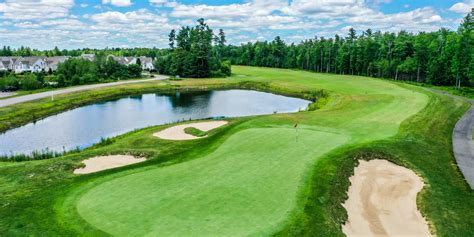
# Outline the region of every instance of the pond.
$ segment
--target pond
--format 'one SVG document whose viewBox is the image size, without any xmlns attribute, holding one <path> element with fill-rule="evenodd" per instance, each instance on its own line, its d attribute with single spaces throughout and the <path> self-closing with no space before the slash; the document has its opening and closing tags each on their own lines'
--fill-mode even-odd
<svg viewBox="0 0 474 237">
<path fill-rule="evenodd" d="M 307 100 L 248 90 L 226 90 L 224 91 L 192 92 L 169 94 L 147 94 L 136 96 L 131 96 L 109 101 L 76 108 L 15 129 L 10 130 L 0 135 L 0 155 L 30 154 L 34 151 L 41 151 L 45 150 L 62 152 L 77 148 L 83 149 L 100 142 L 102 138 L 109 138 L 142 128 L 176 122 L 184 120 L 191 120 L 219 117 L 234 117 L 295 112 L 306 109 L 311 102 Z"/>
</svg>

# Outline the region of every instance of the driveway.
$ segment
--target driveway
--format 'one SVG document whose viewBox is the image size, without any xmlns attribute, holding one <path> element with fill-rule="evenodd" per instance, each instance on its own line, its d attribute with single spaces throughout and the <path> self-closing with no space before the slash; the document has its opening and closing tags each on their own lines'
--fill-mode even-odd
<svg viewBox="0 0 474 237">
<path fill-rule="evenodd" d="M 138 83 L 154 81 L 159 80 L 164 80 L 169 78 L 168 76 L 156 75 L 152 79 L 132 80 L 121 81 L 109 83 L 98 84 L 79 86 L 70 88 L 54 90 L 55 91 L 50 91 L 27 95 L 15 97 L 7 99 L 0 100 L 0 107 L 3 107 L 25 102 L 46 98 L 56 95 L 88 90 L 99 88 L 109 87 L 114 86 L 121 85 Z"/>
<path fill-rule="evenodd" d="M 471 103 L 471 107 L 469 111 L 465 113 L 463 117 L 457 123 L 453 132 L 453 148 L 454 154 L 457 164 L 471 188 L 474 190 L 474 142 L 472 139 L 472 134 L 474 126 L 474 100 L 452 95 L 448 93 L 433 89 L 429 89 L 436 93 L 445 95 L 454 98 L 461 99 L 467 102 Z"/>
</svg>

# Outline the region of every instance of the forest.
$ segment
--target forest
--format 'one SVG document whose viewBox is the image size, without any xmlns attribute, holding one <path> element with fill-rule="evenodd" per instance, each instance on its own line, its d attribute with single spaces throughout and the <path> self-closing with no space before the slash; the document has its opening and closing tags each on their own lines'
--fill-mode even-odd
<svg viewBox="0 0 474 237">
<path fill-rule="evenodd" d="M 164 54 L 156 58 L 155 65 L 159 73 L 169 75 L 175 75 L 179 76 L 200 78 L 213 77 L 223 77 L 231 75 L 231 63 L 228 61 L 222 61 L 223 56 L 222 53 L 225 48 L 226 39 L 224 31 L 220 29 L 218 34 L 214 35 L 213 30 L 206 24 L 204 19 L 200 18 L 196 26 L 192 28 L 188 27 L 183 27 L 178 31 L 172 30 L 169 35 L 169 45 L 170 49 L 164 52 Z"/>
<path fill-rule="evenodd" d="M 369 29 L 358 35 L 355 29 L 351 28 L 345 38 L 337 35 L 333 38 L 316 37 L 312 39 L 305 40 L 298 44 L 287 44 L 278 36 L 271 42 L 258 42 L 245 44 L 238 46 L 227 46 L 223 52 L 224 58 L 230 59 L 232 64 L 241 65 L 300 69 L 318 72 L 357 75 L 384 78 L 391 78 L 397 80 L 405 80 L 447 86 L 474 86 L 474 10 L 465 17 L 457 32 L 444 29 L 435 32 L 414 34 L 403 31 L 396 34 L 387 32 L 373 31 Z"/>
</svg>

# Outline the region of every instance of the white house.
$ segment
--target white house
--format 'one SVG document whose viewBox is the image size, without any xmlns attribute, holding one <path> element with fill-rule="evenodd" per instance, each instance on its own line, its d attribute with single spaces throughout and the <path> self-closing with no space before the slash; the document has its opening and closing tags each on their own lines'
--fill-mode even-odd
<svg viewBox="0 0 474 237">
<path fill-rule="evenodd" d="M 46 63 L 45 61 L 46 57 L 40 57 L 37 56 L 33 57 L 19 57 L 13 65 L 13 70 L 15 73 L 30 72 L 38 72 L 45 71 L 46 67 Z"/>
<path fill-rule="evenodd" d="M 9 71 L 13 70 L 13 66 L 16 61 L 19 58 L 17 57 L 0 57 L 0 70 L 9 70 Z"/>
<path fill-rule="evenodd" d="M 155 70 L 155 68 L 153 63 L 153 59 L 150 57 L 140 56 L 142 57 L 118 57 L 113 55 L 109 55 L 108 58 L 111 58 L 117 62 L 122 65 L 127 65 L 139 64 L 139 62 L 140 62 L 142 70 L 146 70 L 150 71 Z"/>
<path fill-rule="evenodd" d="M 154 63 L 153 64 L 153 59 L 151 57 L 147 57 L 141 56 L 143 57 L 139 57 L 142 69 L 142 70 L 146 70 L 151 71 L 155 70 Z"/>
<path fill-rule="evenodd" d="M 96 55 L 94 54 L 82 54 L 80 57 L 84 59 L 91 60 L 89 61 L 94 61 L 96 59 Z"/>
</svg>

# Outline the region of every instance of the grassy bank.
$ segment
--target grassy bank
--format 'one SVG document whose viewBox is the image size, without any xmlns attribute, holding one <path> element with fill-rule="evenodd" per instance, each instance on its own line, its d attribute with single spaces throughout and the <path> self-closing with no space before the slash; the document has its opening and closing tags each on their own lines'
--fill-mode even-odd
<svg viewBox="0 0 474 237">
<path fill-rule="evenodd" d="M 473 236 L 474 214 L 474 195 L 462 178 L 455 165 L 451 150 L 451 131 L 456 121 L 468 107 L 465 103 L 431 93 L 413 86 L 402 86 L 384 81 L 360 77 L 317 74 L 290 70 L 234 67 L 235 76 L 225 79 L 168 81 L 140 84 L 65 95 L 57 101 L 39 101 L 17 106 L 23 109 L 16 116 L 49 107 L 64 106 L 47 111 L 43 116 L 85 104 L 122 95 L 157 91 L 217 89 L 228 88 L 249 88 L 309 98 L 327 93 L 331 95 L 318 110 L 296 113 L 232 119 L 229 125 L 210 132 L 208 137 L 194 141 L 176 142 L 157 139 L 151 134 L 169 125 L 149 128 L 123 135 L 105 145 L 57 159 L 18 163 L 0 163 L 0 201 L 0 217 L 0 232 L 9 235 L 141 235 L 150 234 L 173 235 L 253 235 L 314 236 L 341 236 L 340 224 L 344 222 L 346 214 L 342 206 L 349 183 L 347 178 L 351 175 L 358 159 L 384 158 L 413 169 L 423 178 L 427 185 L 418 200 L 419 207 L 432 225 L 433 232 L 440 236 Z M 149 157 L 148 161 L 140 164 L 83 176 L 74 176 L 71 171 L 84 159 L 104 154 L 130 154 Z M 10 115 L 0 110 L 0 122 L 4 117 Z M 297 132 L 293 127 L 295 123 L 299 124 Z M 29 120 L 18 120 L 17 125 Z"/>
</svg>

